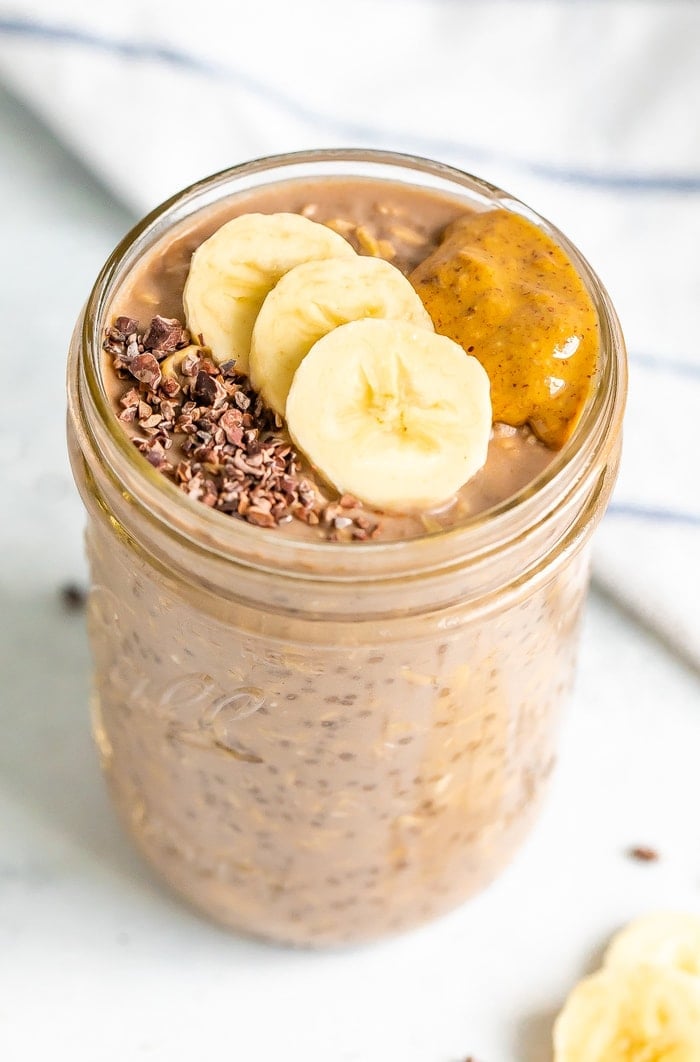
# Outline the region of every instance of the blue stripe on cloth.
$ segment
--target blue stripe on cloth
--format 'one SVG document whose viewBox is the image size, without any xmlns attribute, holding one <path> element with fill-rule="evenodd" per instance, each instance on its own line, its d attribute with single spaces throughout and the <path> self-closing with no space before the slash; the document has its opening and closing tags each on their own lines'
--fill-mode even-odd
<svg viewBox="0 0 700 1062">
<path fill-rule="evenodd" d="M 648 507 L 631 503 L 621 503 L 613 502 L 608 507 L 607 514 L 612 517 L 627 517 L 657 523 L 700 527 L 700 513 L 695 513 Z"/>
<path fill-rule="evenodd" d="M 0 18 L 0 34 L 18 36 L 50 42 L 83 46 L 126 58 L 159 62 L 202 75 L 232 82 L 240 88 L 299 120 L 321 128 L 332 135 L 344 137 L 350 142 L 361 142 L 385 145 L 399 140 L 404 149 L 425 155 L 459 157 L 480 164 L 506 166 L 546 180 L 604 189 L 631 192 L 700 193 L 700 176 L 668 173 L 598 172 L 514 157 L 486 148 L 458 143 L 449 139 L 418 136 L 397 136 L 395 132 L 346 120 L 339 120 L 310 108 L 271 86 L 240 72 L 180 50 L 152 42 L 116 39 L 89 32 L 53 24 L 39 23 L 24 18 Z"/>
</svg>

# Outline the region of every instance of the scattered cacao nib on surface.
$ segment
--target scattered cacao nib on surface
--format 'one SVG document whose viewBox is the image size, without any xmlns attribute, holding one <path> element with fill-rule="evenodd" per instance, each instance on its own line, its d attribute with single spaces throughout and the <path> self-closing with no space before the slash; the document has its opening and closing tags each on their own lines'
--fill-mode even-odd
<svg viewBox="0 0 700 1062">
<path fill-rule="evenodd" d="M 60 598 L 62 606 L 66 612 L 75 612 L 82 611 L 85 607 L 87 595 L 85 589 L 73 583 L 69 583 L 60 588 Z"/>
<path fill-rule="evenodd" d="M 646 846 L 635 846 L 628 849 L 628 856 L 636 861 L 648 863 L 659 861 L 660 855 L 656 849 Z"/>
<path fill-rule="evenodd" d="M 273 528 L 296 519 L 319 529 L 319 536 L 331 541 L 363 541 L 381 534 L 381 523 L 363 510 L 361 502 L 347 493 L 335 501 L 327 501 L 303 474 L 300 458 L 285 432 L 281 417 L 266 407 L 245 376 L 236 373 L 233 360 L 216 366 L 205 348 L 192 346 L 189 333 L 179 320 L 156 316 L 143 332 L 131 318 L 118 317 L 107 331 L 103 345 L 126 388 L 120 398 L 119 421 L 141 432 L 132 441 L 153 467 L 167 476 L 188 496 L 221 512 L 260 527 Z M 160 361 L 168 354 L 188 346 L 176 373 L 162 371 Z"/>
</svg>

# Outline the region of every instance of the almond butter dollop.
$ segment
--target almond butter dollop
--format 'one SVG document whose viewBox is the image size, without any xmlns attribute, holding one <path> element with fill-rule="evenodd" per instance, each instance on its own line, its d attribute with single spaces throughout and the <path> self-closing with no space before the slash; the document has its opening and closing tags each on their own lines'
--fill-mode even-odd
<svg viewBox="0 0 700 1062">
<path fill-rule="evenodd" d="M 482 363 L 490 378 L 494 420 L 517 427 L 527 423 L 546 446 L 559 450 L 573 432 L 589 396 L 596 371 L 599 347 L 597 314 L 587 290 L 570 260 L 548 235 L 524 217 L 503 209 L 463 216 L 447 227 L 442 242 L 409 276 L 431 316 L 437 332 L 449 336 Z"/>
</svg>

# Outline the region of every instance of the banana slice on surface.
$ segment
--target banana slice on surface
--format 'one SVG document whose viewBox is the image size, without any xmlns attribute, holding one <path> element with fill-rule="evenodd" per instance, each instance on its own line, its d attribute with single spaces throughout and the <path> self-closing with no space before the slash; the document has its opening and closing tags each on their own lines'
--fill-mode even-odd
<svg viewBox="0 0 700 1062">
<path fill-rule="evenodd" d="M 556 1021 L 554 1029 L 554 1062 L 698 1062 L 700 1058 L 700 981 L 669 967 L 642 964 L 635 967 L 606 968 L 580 982 L 574 989 Z"/>
<path fill-rule="evenodd" d="M 256 317 L 268 292 L 290 268 L 313 259 L 356 257 L 356 252 L 344 238 L 325 226 L 293 213 L 258 214 L 252 213 L 239 216 L 224 224 L 194 252 L 183 294 L 184 308 L 188 327 L 194 339 L 201 335 L 218 363 L 235 358 L 237 371 L 247 373 L 251 337 Z"/>
<path fill-rule="evenodd" d="M 640 918 L 629 924 L 614 937 L 606 952 L 604 963 L 605 967 L 617 967 L 639 963 L 652 963 L 670 967 L 700 978 L 700 917 L 689 913 L 673 912 L 660 912 Z M 698 1047 L 698 1059 L 700 1059 L 700 1041 Z"/>
<path fill-rule="evenodd" d="M 486 460 L 492 420 L 488 376 L 479 362 L 452 340 L 404 322 L 368 319 L 342 324 L 320 339 L 311 349 L 295 373 L 285 409 L 290 436 L 320 472 L 339 491 L 349 493 L 382 511 L 406 511 L 434 507 L 447 500 L 482 467 Z"/>
<path fill-rule="evenodd" d="M 418 327 L 434 332 L 433 323 L 420 298 L 408 280 L 397 268 L 381 258 L 357 256 L 306 262 L 291 269 L 283 276 L 265 299 L 254 326 L 250 354 L 250 374 L 253 385 L 262 395 L 268 405 L 281 415 L 285 414 L 286 400 L 296 370 L 312 346 L 332 329 L 354 320 L 368 318 L 404 320 Z"/>
</svg>

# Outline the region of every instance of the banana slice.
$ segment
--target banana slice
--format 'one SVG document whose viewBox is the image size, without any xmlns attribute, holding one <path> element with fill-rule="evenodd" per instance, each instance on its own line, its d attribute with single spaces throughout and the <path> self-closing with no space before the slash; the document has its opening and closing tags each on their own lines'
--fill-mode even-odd
<svg viewBox="0 0 700 1062">
<path fill-rule="evenodd" d="M 554 1029 L 554 1062 L 697 1062 L 700 1057 L 700 981 L 669 967 L 642 964 L 635 967 L 606 968 L 580 982 L 574 989 L 556 1021 Z"/>
<path fill-rule="evenodd" d="M 284 273 L 300 263 L 314 259 L 355 257 L 356 252 L 344 238 L 327 227 L 296 214 L 289 213 L 263 214 L 252 213 L 239 216 L 224 224 L 194 252 L 183 294 L 183 301 L 188 328 L 195 339 L 201 335 L 218 363 L 235 358 L 237 371 L 247 373 L 251 336 L 255 320 L 266 295 Z"/>
<path fill-rule="evenodd" d="M 434 507 L 447 500 L 485 464 L 491 427 L 490 381 L 483 367 L 454 341 L 405 322 L 367 319 L 343 324 L 315 343 L 296 371 L 287 401 L 286 416 L 291 437 L 324 477 L 341 492 L 348 492 L 380 510 L 399 511 Z"/>
<path fill-rule="evenodd" d="M 250 374 L 253 385 L 276 412 L 284 416 L 287 397 L 296 370 L 314 343 L 337 326 L 362 318 L 379 318 L 404 320 L 418 327 L 434 331 L 432 321 L 420 298 L 408 280 L 395 266 L 379 258 L 357 256 L 306 262 L 293 268 L 283 276 L 265 299 L 254 326 L 250 354 Z"/>
<path fill-rule="evenodd" d="M 180 376 L 180 368 L 185 358 L 191 354 L 201 355 L 201 348 L 195 344 L 191 344 L 176 351 L 167 357 L 160 363 L 160 367 L 162 375 L 171 377 L 177 380 Z"/>
<path fill-rule="evenodd" d="M 608 967 L 618 967 L 643 962 L 668 966 L 700 978 L 700 917 L 687 913 L 661 912 L 638 919 L 627 926 L 614 937 L 606 953 L 604 963 Z"/>
<path fill-rule="evenodd" d="M 568 998 L 554 1026 L 554 1062 L 651 1062 L 662 1059 L 666 1062 L 697 1062 L 700 1057 L 700 982 L 667 966 L 645 964 L 602 970 L 580 982 Z"/>
</svg>

